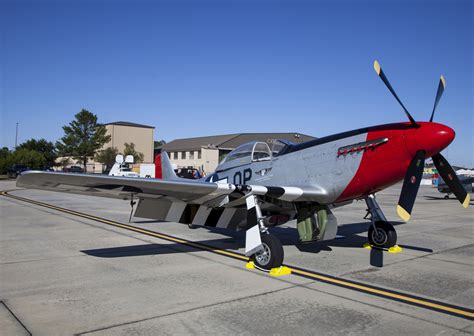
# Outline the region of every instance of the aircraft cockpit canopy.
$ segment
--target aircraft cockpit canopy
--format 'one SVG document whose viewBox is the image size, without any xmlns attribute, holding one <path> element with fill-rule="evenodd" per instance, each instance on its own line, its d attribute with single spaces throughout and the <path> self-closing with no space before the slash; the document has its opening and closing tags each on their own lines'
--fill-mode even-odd
<svg viewBox="0 0 474 336">
<path fill-rule="evenodd" d="M 217 170 L 222 170 L 247 164 L 252 162 L 267 161 L 271 160 L 273 156 L 276 156 L 287 146 L 291 144 L 281 140 L 272 140 L 270 143 L 255 141 L 243 144 L 232 151 L 222 160 Z"/>
<path fill-rule="evenodd" d="M 273 156 L 278 156 L 287 148 L 293 146 L 291 145 L 295 145 L 296 144 L 292 142 L 287 140 L 279 139 L 274 139 L 276 140 L 272 140 L 270 144 Z"/>
</svg>

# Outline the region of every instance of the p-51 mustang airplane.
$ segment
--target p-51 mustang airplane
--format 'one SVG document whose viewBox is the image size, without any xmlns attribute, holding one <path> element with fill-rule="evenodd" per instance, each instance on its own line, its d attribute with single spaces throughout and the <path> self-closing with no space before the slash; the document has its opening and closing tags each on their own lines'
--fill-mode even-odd
<svg viewBox="0 0 474 336">
<path fill-rule="evenodd" d="M 433 122 L 434 113 L 445 88 L 445 79 L 441 76 L 432 113 L 429 122 L 417 122 L 406 109 L 394 91 L 379 64 L 375 60 L 374 69 L 404 110 L 410 121 L 369 127 L 328 136 L 299 144 L 275 141 L 270 146 L 264 142 L 253 142 L 242 145 L 229 153 L 212 174 L 200 180 L 191 180 L 179 178 L 175 175 L 166 153 L 162 154 L 163 180 L 42 172 L 33 171 L 24 173 L 18 178 L 17 185 L 23 187 L 125 199 L 140 199 L 133 216 L 181 223 L 242 230 L 246 230 L 245 255 L 252 256 L 257 267 L 267 269 L 280 266 L 283 262 L 283 249 L 279 240 L 268 230 L 296 217 L 298 231 L 303 242 L 329 240 L 334 239 L 337 231 L 337 221 L 330 208 L 348 203 L 356 199 L 365 199 L 372 223 L 368 231 L 369 243 L 379 247 L 388 248 L 396 245 L 397 237 L 394 227 L 388 222 L 376 201 L 374 194 L 379 191 L 404 179 L 397 209 L 399 216 L 406 221 L 410 218 L 422 176 L 425 158 L 431 157 L 439 173 L 464 207 L 469 206 L 470 196 L 462 186 L 450 165 L 440 153 L 445 148 L 453 141 L 455 134 L 452 128 Z"/>
</svg>

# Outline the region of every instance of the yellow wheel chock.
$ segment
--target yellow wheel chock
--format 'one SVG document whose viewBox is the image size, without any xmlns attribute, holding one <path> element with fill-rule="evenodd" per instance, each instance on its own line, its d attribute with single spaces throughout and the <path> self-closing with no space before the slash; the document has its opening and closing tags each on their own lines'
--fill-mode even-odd
<svg viewBox="0 0 474 336">
<path fill-rule="evenodd" d="M 396 245 L 392 247 L 391 247 L 386 250 L 387 249 L 383 249 L 379 248 L 382 250 L 385 250 L 389 252 L 389 253 L 396 254 L 402 252 L 403 250 L 400 246 Z M 362 247 L 366 249 L 372 249 L 372 245 L 369 244 L 371 243 L 365 243 Z M 374 248 L 376 248 L 375 246 Z"/>
<path fill-rule="evenodd" d="M 272 268 L 269 273 L 272 276 L 280 276 L 287 275 L 291 274 L 291 269 L 285 266 L 281 266 L 277 268 Z"/>
<path fill-rule="evenodd" d="M 291 274 L 291 270 L 290 268 L 285 266 L 280 266 L 282 267 L 273 268 L 268 272 L 270 276 L 280 276 L 287 275 Z M 248 261 L 250 262 L 247 262 L 245 267 L 248 269 L 254 269 L 256 268 L 254 262 L 252 261 Z"/>
<path fill-rule="evenodd" d="M 393 253 L 394 254 L 402 252 L 402 248 L 400 246 L 396 245 L 394 246 L 389 248 L 388 251 L 389 253 Z"/>
<path fill-rule="evenodd" d="M 249 261 L 248 263 L 247 261 L 246 268 L 249 269 L 255 269 L 255 265 L 253 261 Z"/>
</svg>

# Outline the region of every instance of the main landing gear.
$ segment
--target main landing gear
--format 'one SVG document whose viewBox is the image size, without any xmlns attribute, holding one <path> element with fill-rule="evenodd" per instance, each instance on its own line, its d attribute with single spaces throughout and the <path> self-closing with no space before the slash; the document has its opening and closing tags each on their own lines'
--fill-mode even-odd
<svg viewBox="0 0 474 336">
<path fill-rule="evenodd" d="M 271 234 L 267 233 L 264 233 L 261 235 L 262 249 L 258 251 L 251 257 L 256 267 L 268 270 L 279 267 L 282 265 L 284 257 L 284 251 L 281 243 L 278 238 Z"/>
<path fill-rule="evenodd" d="M 368 207 L 368 216 L 370 213 L 370 217 L 372 224 L 368 231 L 368 237 L 369 243 L 373 246 L 381 248 L 390 248 L 396 245 L 397 241 L 397 236 L 395 228 L 387 220 L 375 199 L 375 195 L 371 194 L 365 199 Z"/>
<path fill-rule="evenodd" d="M 269 271 L 275 268 L 282 266 L 284 257 L 284 251 L 280 240 L 275 236 L 269 233 L 267 228 L 264 223 L 258 199 L 255 195 L 249 195 L 246 200 L 247 206 L 247 224 L 251 228 L 247 230 L 246 237 L 246 255 L 250 256 L 251 259 L 256 267 L 265 270 Z"/>
<path fill-rule="evenodd" d="M 393 225 L 388 222 L 384 221 L 378 221 L 371 225 L 368 231 L 368 239 L 370 244 L 377 247 L 384 248 L 389 248 L 395 246 L 397 241 L 397 235 Z"/>
</svg>

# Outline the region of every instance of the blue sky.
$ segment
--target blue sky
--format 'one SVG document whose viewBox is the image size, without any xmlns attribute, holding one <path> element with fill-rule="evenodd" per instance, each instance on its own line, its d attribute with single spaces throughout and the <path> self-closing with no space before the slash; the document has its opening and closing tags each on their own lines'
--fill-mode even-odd
<svg viewBox="0 0 474 336">
<path fill-rule="evenodd" d="M 241 132 L 299 132 L 319 137 L 365 126 L 406 120 L 405 114 L 372 69 L 373 60 L 378 59 L 395 89 L 416 120 L 429 120 L 439 77 L 443 73 L 447 81 L 447 87 L 434 119 L 455 129 L 457 137 L 446 153 L 452 164 L 474 167 L 473 134 L 473 1 L 306 1 L 302 2 L 198 1 L 10 1 L 0 0 L 1 146 L 13 147 L 15 139 L 15 123 L 19 122 L 19 143 L 33 137 L 55 141 L 63 135 L 62 127 L 73 119 L 74 114 L 85 108 L 98 115 L 101 123 L 123 120 L 156 126 L 156 140 Z"/>
</svg>

